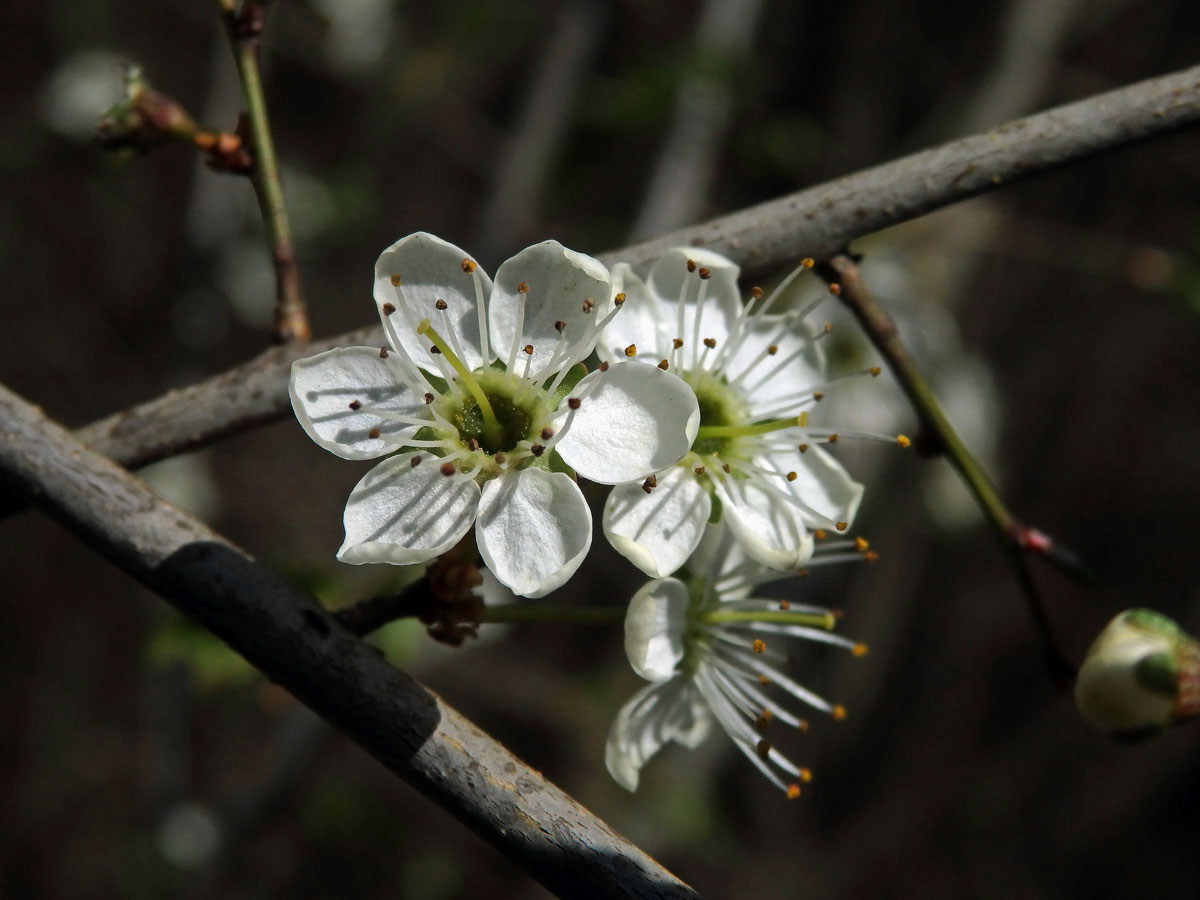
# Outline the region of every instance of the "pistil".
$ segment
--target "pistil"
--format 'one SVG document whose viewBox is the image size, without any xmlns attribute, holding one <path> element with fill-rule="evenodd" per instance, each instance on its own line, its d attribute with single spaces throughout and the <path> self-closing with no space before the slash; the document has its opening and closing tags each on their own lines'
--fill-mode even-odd
<svg viewBox="0 0 1200 900">
<path fill-rule="evenodd" d="M 497 443 L 502 439 L 503 429 L 496 416 L 487 395 L 465 364 L 431 325 L 427 317 L 418 324 L 417 333 L 427 337 L 458 375 L 458 381 L 468 389 L 476 401 L 484 422 L 484 429 L 489 441 Z"/>
</svg>

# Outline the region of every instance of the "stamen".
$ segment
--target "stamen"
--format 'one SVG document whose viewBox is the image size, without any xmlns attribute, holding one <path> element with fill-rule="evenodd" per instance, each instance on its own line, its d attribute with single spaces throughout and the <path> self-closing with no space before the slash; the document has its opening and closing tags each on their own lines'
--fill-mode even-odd
<svg viewBox="0 0 1200 900">
<path fill-rule="evenodd" d="M 489 439 L 494 442 L 500 442 L 503 430 L 484 391 L 460 357 L 453 354 L 436 330 L 431 327 L 428 319 L 423 319 L 417 329 L 417 333 L 426 335 L 442 352 L 447 361 L 454 369 L 462 383 L 466 386 L 476 401 L 484 421 L 484 428 Z"/>
</svg>

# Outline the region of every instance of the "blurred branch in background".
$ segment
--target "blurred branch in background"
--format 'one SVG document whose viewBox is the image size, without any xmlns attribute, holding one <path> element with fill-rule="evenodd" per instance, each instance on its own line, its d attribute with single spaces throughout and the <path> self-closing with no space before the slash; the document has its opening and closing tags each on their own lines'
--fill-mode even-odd
<svg viewBox="0 0 1200 900">
<path fill-rule="evenodd" d="M 631 232 L 631 240 L 643 240 L 695 220 L 703 209 L 733 108 L 731 85 L 733 75 L 750 52 L 763 7 L 762 0 L 707 0 L 700 15 L 691 67 L 686 67 L 678 91 L 670 131 L 665 135 L 649 185 Z"/>
<path fill-rule="evenodd" d="M 796 259 L 802 253 L 824 258 L 840 253 L 848 242 L 878 229 L 1092 155 L 1193 125 L 1200 120 L 1200 66 L 1030 116 L 991 132 L 962 139 L 640 244 L 600 255 L 607 264 L 623 260 L 643 267 L 668 247 L 689 244 L 709 245 L 750 269 L 763 269 Z M 291 413 L 286 383 L 293 359 L 332 347 L 379 344 L 384 340 L 379 326 L 371 326 L 298 348 L 275 348 L 240 366 L 183 390 L 172 392 L 80 428 L 76 435 L 92 448 L 126 466 L 139 466 Z M 8 511 L 18 507 L 9 499 Z"/>
<path fill-rule="evenodd" d="M 549 889 L 564 896 L 694 898 L 694 892 L 593 815 L 339 625 L 310 595 L 254 560 L 199 522 L 166 503 L 132 474 L 80 444 L 70 433 L 7 389 L 0 386 L 0 418 L 5 422 L 6 440 L 0 443 L 0 473 L 12 489 L 18 489 L 96 550 L 208 628 L 269 677 L 328 720 L 393 771 L 480 834 Z"/>
<path fill-rule="evenodd" d="M 233 52 L 246 103 L 246 115 L 253 158 L 251 177 L 266 228 L 276 279 L 275 339 L 280 342 L 307 341 L 311 336 L 275 151 L 269 125 L 259 62 L 262 33 L 269 0 L 243 0 L 240 13 L 236 8 L 236 0 L 218 0 L 226 30 Z"/>
</svg>

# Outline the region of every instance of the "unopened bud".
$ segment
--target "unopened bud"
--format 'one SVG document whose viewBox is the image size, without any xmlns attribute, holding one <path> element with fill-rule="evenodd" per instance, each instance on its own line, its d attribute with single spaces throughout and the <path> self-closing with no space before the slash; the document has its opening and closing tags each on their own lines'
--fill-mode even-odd
<svg viewBox="0 0 1200 900">
<path fill-rule="evenodd" d="M 1092 644 L 1080 669 L 1075 686 L 1076 705 L 1084 717 L 1102 729 L 1118 737 L 1139 738 L 1153 736 L 1175 723 L 1200 713 L 1200 644 L 1166 616 L 1149 609 L 1133 609 L 1121 613 L 1110 622 Z"/>
</svg>

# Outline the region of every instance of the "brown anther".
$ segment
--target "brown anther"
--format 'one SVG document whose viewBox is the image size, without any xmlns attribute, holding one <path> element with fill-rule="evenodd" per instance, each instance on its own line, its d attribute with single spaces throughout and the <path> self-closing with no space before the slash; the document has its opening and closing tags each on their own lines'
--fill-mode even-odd
<svg viewBox="0 0 1200 900">
<path fill-rule="evenodd" d="M 563 333 L 566 327 L 566 322 L 562 320 L 556 320 L 554 324 L 555 329 L 559 334 Z"/>
<path fill-rule="evenodd" d="M 448 307 L 448 303 L 443 299 L 439 298 L 435 300 L 435 308 L 441 311 L 445 311 Z"/>
<path fill-rule="evenodd" d="M 685 342 L 680 338 L 677 337 L 673 339 L 673 348 L 678 349 L 682 348 Z"/>
<path fill-rule="evenodd" d="M 835 296 L 840 295 L 842 289 L 840 284 L 836 283 L 831 283 L 828 287 L 829 292 Z"/>
<path fill-rule="evenodd" d="M 751 646 L 752 651 L 757 654 L 761 654 L 765 652 L 766 648 L 765 642 L 760 639 L 754 639 Z"/>
<path fill-rule="evenodd" d="M 382 306 L 382 311 L 385 316 L 389 316 L 393 314 L 396 310 L 395 305 L 389 302 L 385 302 Z"/>
<path fill-rule="evenodd" d="M 366 433 L 370 439 L 378 439 L 381 433 L 380 429 L 377 427 L 373 427 Z"/>
<path fill-rule="evenodd" d="M 474 272 L 477 266 L 476 262 L 468 258 L 464 258 L 461 263 L 461 267 L 464 272 L 469 274 Z"/>
<path fill-rule="evenodd" d="M 422 462 L 422 457 L 418 455 L 415 455 L 410 458 L 410 467 L 415 468 Z"/>
<path fill-rule="evenodd" d="M 668 360 L 664 358 L 657 365 L 657 367 L 664 371 L 668 370 L 669 366 Z"/>
<path fill-rule="evenodd" d="M 602 361 L 597 369 L 601 372 L 607 372 L 610 366 L 610 364 L 606 361 Z"/>
<path fill-rule="evenodd" d="M 786 475 L 786 477 L 789 482 L 794 482 L 798 476 L 797 472 L 793 471 L 789 471 Z"/>
<path fill-rule="evenodd" d="M 498 465 L 504 465 L 506 461 L 506 455 L 502 452 L 498 452 L 493 456 L 494 462 Z"/>
<path fill-rule="evenodd" d="M 855 546 L 857 551 L 865 553 L 869 547 L 869 543 L 864 537 L 859 536 L 855 538 Z"/>
<path fill-rule="evenodd" d="M 589 313 L 595 308 L 595 301 L 590 298 L 585 298 L 581 304 L 581 308 L 584 313 Z"/>
<path fill-rule="evenodd" d="M 836 522 L 835 525 L 836 529 L 840 532 L 844 532 L 848 527 L 848 522 Z"/>
<path fill-rule="evenodd" d="M 731 469 L 730 465 L 726 463 L 721 465 L 723 470 L 726 474 L 731 474 Z"/>
<path fill-rule="evenodd" d="M 768 355 L 773 356 L 777 354 L 779 349 L 778 345 L 773 344 L 769 345 L 767 349 Z"/>
<path fill-rule="evenodd" d="M 688 272 L 693 273 L 696 271 L 697 265 L 695 261 L 689 258 L 686 263 Z"/>
<path fill-rule="evenodd" d="M 800 719 L 796 727 L 799 732 L 803 733 L 807 733 L 810 726 L 808 720 L 804 719 Z"/>
<path fill-rule="evenodd" d="M 703 339 L 703 344 L 709 349 L 713 349 L 716 347 L 717 343 L 714 338 L 709 337 Z"/>
<path fill-rule="evenodd" d="M 623 292 L 618 292 L 614 297 L 614 304 L 618 306 L 622 305 L 626 300 L 626 294 Z"/>
<path fill-rule="evenodd" d="M 532 344 L 526 344 L 522 349 L 525 354 L 530 356 L 534 353 L 534 348 Z"/>
<path fill-rule="evenodd" d="M 380 348 L 379 355 L 380 359 L 384 359 L 388 358 L 388 350 L 386 346 Z"/>
<path fill-rule="evenodd" d="M 710 279 L 712 275 L 711 270 L 705 267 L 701 267 L 698 271 L 698 275 L 702 280 L 706 280 Z"/>
<path fill-rule="evenodd" d="M 762 289 L 757 286 L 751 287 L 751 294 L 754 299 L 761 299 L 764 293 Z"/>
<path fill-rule="evenodd" d="M 810 575 L 810 571 L 806 568 L 802 568 L 795 571 L 795 575 L 799 577 L 807 577 Z"/>
<path fill-rule="evenodd" d="M 468 442 L 467 446 L 470 451 L 475 452 L 479 450 L 481 446 L 477 438 L 471 438 Z"/>
<path fill-rule="evenodd" d="M 833 433 L 828 436 L 827 441 L 831 444 L 837 443 L 839 439 L 839 435 L 837 433 Z"/>
<path fill-rule="evenodd" d="M 799 785 L 793 782 L 793 783 L 788 784 L 785 791 L 787 799 L 794 800 L 801 796 L 801 789 Z"/>
<path fill-rule="evenodd" d="M 768 686 L 772 684 L 771 680 L 768 676 L 764 675 L 759 675 L 758 680 L 761 686 Z"/>
<path fill-rule="evenodd" d="M 635 344 L 631 344 L 625 348 L 624 353 L 627 357 L 633 357 L 637 354 L 637 349 Z"/>
<path fill-rule="evenodd" d="M 362 405 L 360 401 L 354 400 L 349 403 L 349 408 L 352 410 L 356 410 L 360 409 Z"/>
<path fill-rule="evenodd" d="M 531 454 L 535 457 L 540 457 L 545 452 L 545 448 L 542 444 L 531 444 L 530 450 Z"/>
<path fill-rule="evenodd" d="M 402 284 L 402 277 L 398 274 L 394 274 L 390 276 L 390 281 L 392 285 L 397 287 Z"/>
<path fill-rule="evenodd" d="M 841 721 L 845 720 L 847 716 L 847 712 L 844 706 L 840 705 L 835 705 L 831 711 L 832 718 L 836 721 Z"/>
<path fill-rule="evenodd" d="M 554 435 L 553 429 L 547 426 L 542 429 L 540 433 L 543 440 L 550 440 Z"/>
<path fill-rule="evenodd" d="M 517 289 L 518 293 L 525 294 L 529 293 L 530 288 L 526 282 L 522 281 L 518 284 Z"/>
<path fill-rule="evenodd" d="M 806 443 L 802 443 L 798 445 L 798 449 L 801 453 L 805 453 L 810 446 Z"/>
<path fill-rule="evenodd" d="M 882 373 L 882 368 L 878 366 L 874 366 L 869 369 L 869 374 L 873 377 L 877 377 Z"/>
<path fill-rule="evenodd" d="M 568 407 L 573 410 L 579 409 L 581 405 L 581 399 L 577 397 L 569 397 L 568 400 Z"/>
<path fill-rule="evenodd" d="M 441 474 L 446 477 L 452 477 L 457 471 L 457 467 L 451 462 L 446 462 L 440 465 L 440 470 Z"/>
<path fill-rule="evenodd" d="M 815 402 L 819 402 L 823 399 L 824 395 L 821 391 L 814 391 L 812 395 Z"/>
<path fill-rule="evenodd" d="M 834 330 L 834 326 L 832 322 L 824 322 L 823 330 L 825 334 L 831 334 Z"/>
<path fill-rule="evenodd" d="M 852 649 L 852 654 L 856 657 L 860 658 L 863 657 L 869 653 L 869 647 L 864 643 L 855 643 Z"/>
<path fill-rule="evenodd" d="M 429 352 L 433 355 L 440 355 L 442 352 L 440 348 L 435 345 L 430 345 Z"/>
<path fill-rule="evenodd" d="M 873 550 L 868 550 L 864 555 L 864 557 L 868 563 L 872 563 L 876 562 L 879 558 L 879 553 Z"/>
<path fill-rule="evenodd" d="M 701 476 L 705 474 L 706 468 L 702 465 L 694 468 L 694 472 L 697 476 Z"/>
<path fill-rule="evenodd" d="M 766 761 L 769 757 L 771 750 L 771 745 L 767 740 L 763 739 L 756 744 L 756 752 L 760 759 Z"/>
<path fill-rule="evenodd" d="M 816 529 L 813 533 L 814 539 L 819 541 L 828 538 L 828 532 L 823 529 Z"/>
<path fill-rule="evenodd" d="M 651 475 L 643 481 L 642 487 L 643 491 L 649 494 L 653 488 L 657 487 L 657 480 L 655 475 Z"/>
<path fill-rule="evenodd" d="M 908 448 L 911 444 L 911 440 L 906 436 L 900 433 L 896 439 L 898 445 L 902 448 Z"/>
<path fill-rule="evenodd" d="M 432 404 L 435 398 L 434 393 L 426 392 L 423 397 L 424 401 L 426 405 Z"/>
<path fill-rule="evenodd" d="M 764 709 L 754 721 L 754 729 L 760 733 L 764 733 L 771 723 L 774 714 L 769 710 Z"/>
</svg>

